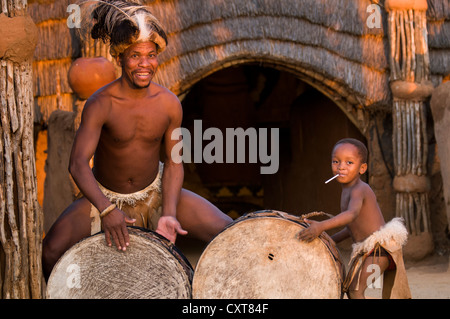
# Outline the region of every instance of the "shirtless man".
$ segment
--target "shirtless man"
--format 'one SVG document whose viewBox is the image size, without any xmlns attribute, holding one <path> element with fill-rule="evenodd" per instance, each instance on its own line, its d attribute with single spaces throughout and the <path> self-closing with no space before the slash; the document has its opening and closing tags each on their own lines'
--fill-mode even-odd
<svg viewBox="0 0 450 319">
<path fill-rule="evenodd" d="M 367 150 L 363 143 L 357 140 L 348 138 L 338 141 L 332 151 L 332 173 L 339 176 L 335 179 L 342 185 L 341 202 L 341 213 L 332 218 L 320 222 L 311 220 L 304 220 L 310 225 L 298 233 L 298 239 L 308 242 L 312 241 L 324 231 L 340 227 L 345 228 L 331 237 L 336 242 L 340 242 L 350 236 L 355 244 L 352 257 L 355 262 L 362 257 L 361 267 L 353 272 L 349 271 L 344 287 L 350 298 L 364 298 L 364 292 L 368 285 L 368 279 L 372 274 L 374 265 L 379 266 L 380 276 L 387 270 L 400 269 L 404 268 L 401 252 L 401 247 L 406 239 L 406 229 L 399 219 L 394 219 L 386 225 L 377 201 L 376 197 L 370 186 L 361 180 L 360 176 L 367 171 Z M 410 298 L 409 289 L 407 282 L 402 284 L 401 293 L 395 297 Z M 397 255 L 395 263 L 391 255 Z M 391 240 L 396 241 L 393 247 Z M 362 246 L 360 251 L 355 250 Z M 375 258 L 366 258 L 373 255 Z"/>
<path fill-rule="evenodd" d="M 167 89 L 151 81 L 158 67 L 157 55 L 161 48 L 161 36 L 158 41 L 137 41 L 128 45 L 124 51 L 117 55 L 116 60 L 122 70 L 122 76 L 99 90 L 88 99 L 83 110 L 81 122 L 74 141 L 69 168 L 75 182 L 84 196 L 73 203 L 63 212 L 46 235 L 43 244 L 43 263 L 44 275 L 47 279 L 54 265 L 63 253 L 80 240 L 91 235 L 92 204 L 98 213 L 107 212 L 101 219 L 101 224 L 108 246 L 113 244 L 120 250 L 125 250 L 129 243 L 129 237 L 126 225 L 138 222 L 137 218 L 133 218 L 111 203 L 99 186 L 120 194 L 130 194 L 141 191 L 160 177 L 160 148 L 164 145 L 164 167 L 161 180 L 162 196 L 161 215 L 157 222 L 156 231 L 175 243 L 177 234 L 183 235 L 188 234 L 207 242 L 233 220 L 203 198 L 182 188 L 184 174 L 182 163 L 176 163 L 171 156 L 172 147 L 180 141 L 171 139 L 172 132 L 180 127 L 182 119 L 182 107 L 176 96 Z M 90 169 L 89 162 L 94 154 L 94 167 Z M 108 214 L 107 207 L 114 208 Z"/>
</svg>

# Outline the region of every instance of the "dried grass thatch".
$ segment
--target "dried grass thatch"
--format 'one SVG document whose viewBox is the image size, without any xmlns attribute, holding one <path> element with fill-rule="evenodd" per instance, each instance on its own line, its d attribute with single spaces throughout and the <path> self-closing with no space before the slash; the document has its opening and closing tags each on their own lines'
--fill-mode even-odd
<svg viewBox="0 0 450 319">
<path fill-rule="evenodd" d="M 68 83 L 67 74 L 74 57 L 78 56 L 80 51 L 80 44 L 74 37 L 73 31 L 67 27 L 66 20 L 69 13 L 67 13 L 67 6 L 74 1 L 66 0 L 59 0 L 52 2 L 47 1 L 41 2 L 34 2 L 29 4 L 29 13 L 38 28 L 39 36 L 33 62 L 33 77 L 36 113 L 34 121 L 40 123 L 46 123 L 51 113 L 57 109 L 72 110 L 74 98 L 70 87 Z"/>
<path fill-rule="evenodd" d="M 167 51 L 161 55 L 160 71 L 157 75 L 157 80 L 178 94 L 185 92 L 196 82 L 207 75 L 232 64 L 256 62 L 292 72 L 305 81 L 313 85 L 334 100 L 357 126 L 362 127 L 357 123 L 361 118 L 357 111 L 360 106 L 376 106 L 389 109 L 391 98 L 389 87 L 389 67 L 387 59 L 387 39 L 382 29 L 369 29 L 366 25 L 367 14 L 366 9 L 371 1 L 338 1 L 332 5 L 326 1 L 218 1 L 204 1 L 201 11 L 194 9 L 199 6 L 198 1 L 186 0 L 184 1 L 158 1 L 150 3 L 155 13 L 166 27 L 169 35 L 169 45 Z"/>
<path fill-rule="evenodd" d="M 445 76 L 450 74 L 450 2 L 445 0 L 428 0 L 427 21 L 428 39 L 428 43 L 430 54 L 430 70 L 432 79 L 435 85 L 439 84 Z"/>
</svg>

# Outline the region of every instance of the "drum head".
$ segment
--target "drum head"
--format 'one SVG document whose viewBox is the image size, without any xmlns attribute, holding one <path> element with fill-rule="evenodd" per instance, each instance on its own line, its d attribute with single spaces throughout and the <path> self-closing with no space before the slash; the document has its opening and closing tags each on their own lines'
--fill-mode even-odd
<svg viewBox="0 0 450 319">
<path fill-rule="evenodd" d="M 193 298 L 211 298 L 252 299 L 265 298 L 269 299 L 286 298 L 341 298 L 341 270 L 334 257 L 321 239 L 317 238 L 312 243 L 306 243 L 297 239 L 296 235 L 304 226 L 285 218 L 263 217 L 248 218 L 231 225 L 212 240 L 206 248 L 198 261 L 193 280 Z"/>
<path fill-rule="evenodd" d="M 125 252 L 107 246 L 104 233 L 100 233 L 90 237 L 76 244 L 63 255 L 55 266 L 49 278 L 47 286 L 47 298 L 82 299 L 172 299 L 191 298 L 191 283 L 193 272 L 191 266 L 178 250 L 164 238 L 155 233 L 128 227 L 130 238 L 130 245 Z"/>
</svg>

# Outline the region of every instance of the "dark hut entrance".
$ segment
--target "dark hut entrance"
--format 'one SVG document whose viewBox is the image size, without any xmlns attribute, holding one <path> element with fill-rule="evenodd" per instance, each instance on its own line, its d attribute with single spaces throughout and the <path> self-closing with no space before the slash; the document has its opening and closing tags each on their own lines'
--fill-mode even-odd
<svg viewBox="0 0 450 319">
<path fill-rule="evenodd" d="M 294 214 L 299 214 L 320 210 L 335 214 L 339 208 L 340 189 L 337 183 L 323 184 L 331 176 L 330 161 L 330 152 L 335 142 L 342 137 L 355 137 L 365 142 L 365 138 L 335 103 L 317 90 L 299 79 L 291 73 L 255 64 L 243 64 L 221 70 L 210 75 L 194 85 L 182 100 L 184 115 L 183 127 L 189 129 L 192 137 L 195 133 L 195 121 L 201 120 L 203 131 L 212 127 L 225 132 L 226 128 L 266 128 L 270 132 L 271 128 L 279 128 L 279 168 L 275 174 L 260 174 L 261 163 L 207 163 L 203 162 L 186 164 L 185 171 L 185 187 L 203 195 L 220 208 L 234 218 L 246 212 L 262 209 L 275 209 Z M 203 148 L 210 142 L 203 140 Z"/>
</svg>

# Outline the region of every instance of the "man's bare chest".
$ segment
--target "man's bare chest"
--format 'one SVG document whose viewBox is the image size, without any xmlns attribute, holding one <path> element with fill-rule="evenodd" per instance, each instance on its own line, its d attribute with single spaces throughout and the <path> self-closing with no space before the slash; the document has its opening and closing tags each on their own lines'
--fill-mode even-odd
<svg viewBox="0 0 450 319">
<path fill-rule="evenodd" d="M 120 108 L 112 111 L 108 120 L 104 126 L 102 134 L 109 143 L 113 143 L 118 146 L 133 143 L 159 143 L 162 139 L 169 123 L 169 118 L 160 108 L 142 107 L 133 107 L 128 109 Z"/>
</svg>

